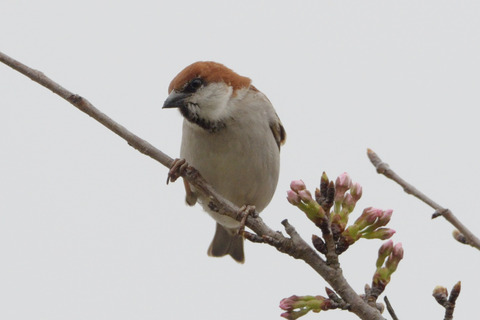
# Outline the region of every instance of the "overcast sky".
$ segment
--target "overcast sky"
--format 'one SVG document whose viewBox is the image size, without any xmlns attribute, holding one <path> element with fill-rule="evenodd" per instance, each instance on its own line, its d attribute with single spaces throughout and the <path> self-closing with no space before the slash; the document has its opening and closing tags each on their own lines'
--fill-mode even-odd
<svg viewBox="0 0 480 320">
<path fill-rule="evenodd" d="M 463 287 L 455 311 L 456 319 L 470 319 L 478 300 L 480 256 L 478 250 L 457 243 L 451 238 L 452 227 L 443 219 L 430 220 L 433 210 L 403 192 L 399 186 L 377 174 L 365 155 L 369 146 L 406 179 L 453 212 L 479 236 L 480 232 L 479 193 L 479 167 L 480 5 L 478 1 L 140 1 L 36 1 L 4 0 L 0 1 L 0 50 L 45 74 L 72 91 L 89 99 L 94 105 L 137 134 L 175 158 L 179 153 L 182 117 L 176 110 L 161 110 L 170 80 L 187 65 L 198 60 L 218 61 L 247 77 L 272 101 L 287 131 L 287 142 L 281 153 L 282 168 L 276 196 L 261 215 L 272 228 L 282 230 L 281 221 L 287 217 L 307 241 L 315 230 L 300 211 L 286 203 L 285 194 L 291 180 L 301 178 L 314 190 L 323 170 L 332 178 L 346 171 L 365 188 L 353 219 L 368 205 L 395 211 L 390 226 L 396 230 L 394 241 L 403 243 L 405 256 L 386 291 L 401 319 L 443 319 L 443 310 L 430 295 L 437 284 L 450 288 L 460 279 Z M 279 300 L 290 295 L 324 294 L 325 281 L 304 264 L 266 245 L 246 243 L 246 263 L 241 266 L 229 258 L 210 258 L 206 254 L 216 223 L 198 207 L 186 207 L 182 182 L 166 186 L 167 169 L 129 147 L 125 142 L 60 98 L 4 65 L 0 67 L 0 319 L 101 319 L 279 319 Z M 359 242 L 341 256 L 342 269 L 358 293 L 372 279 L 379 240 Z M 333 311 L 309 315 L 303 319 L 357 319 L 347 312 Z"/>
</svg>

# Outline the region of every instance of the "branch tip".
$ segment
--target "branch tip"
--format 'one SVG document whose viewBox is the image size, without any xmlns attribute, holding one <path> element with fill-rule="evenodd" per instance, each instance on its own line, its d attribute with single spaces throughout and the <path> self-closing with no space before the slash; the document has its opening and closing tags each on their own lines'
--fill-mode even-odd
<svg viewBox="0 0 480 320">
<path fill-rule="evenodd" d="M 449 209 L 444 208 L 424 194 L 402 178 L 389 167 L 388 164 L 384 163 L 377 154 L 370 149 L 367 149 L 367 155 L 379 174 L 381 174 L 394 181 L 403 188 L 406 193 L 414 196 L 426 204 L 435 209 L 432 219 L 442 215 L 446 220 L 459 230 L 458 232 L 463 236 L 455 237 L 459 242 L 471 245 L 480 251 L 480 239 L 473 234 Z"/>
</svg>

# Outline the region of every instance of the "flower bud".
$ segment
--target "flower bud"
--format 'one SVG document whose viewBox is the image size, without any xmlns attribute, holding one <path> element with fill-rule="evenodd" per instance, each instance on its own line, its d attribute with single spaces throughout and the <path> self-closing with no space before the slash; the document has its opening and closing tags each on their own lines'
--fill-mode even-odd
<svg viewBox="0 0 480 320">
<path fill-rule="evenodd" d="M 386 240 L 391 238 L 396 232 L 395 230 L 388 228 L 380 228 L 370 232 L 367 231 L 362 233 L 362 238 L 369 239 L 377 239 Z"/>
<path fill-rule="evenodd" d="M 461 290 L 461 281 L 458 281 L 454 286 L 451 291 L 450 295 L 449 300 L 451 303 L 455 303 L 455 302 L 459 295 Z"/>
<path fill-rule="evenodd" d="M 302 316 L 308 313 L 309 311 L 318 312 L 332 308 L 334 304 L 332 300 L 326 298 L 321 296 L 295 296 L 295 295 L 288 298 L 283 299 L 280 303 L 280 308 L 288 312 L 281 313 L 281 317 L 288 319 L 297 319 Z"/>
<path fill-rule="evenodd" d="M 378 219 L 375 223 L 375 226 L 378 227 L 385 226 L 390 220 L 393 213 L 393 210 L 391 209 L 387 209 L 389 210 L 382 211 L 382 212 Z"/>
<path fill-rule="evenodd" d="M 291 190 L 297 192 L 301 190 L 305 190 L 306 188 L 306 187 L 305 183 L 301 180 L 293 180 L 290 185 Z"/>
<path fill-rule="evenodd" d="M 439 304 L 443 306 L 446 304 L 448 296 L 448 290 L 444 287 L 440 286 L 436 286 L 434 289 L 432 294 L 435 299 Z"/>
<path fill-rule="evenodd" d="M 352 181 L 348 173 L 346 172 L 345 172 L 338 176 L 336 180 L 335 187 L 341 189 L 345 189 L 344 193 L 345 192 L 352 186 Z"/>
<path fill-rule="evenodd" d="M 350 189 L 350 193 L 356 202 L 361 198 L 362 194 L 362 188 L 360 184 L 358 183 L 353 183 L 352 187 Z"/>
<path fill-rule="evenodd" d="M 310 203 L 310 202 L 314 201 L 311 194 L 309 190 L 303 189 L 305 190 L 299 190 L 298 193 L 299 196 L 302 201 L 306 203 Z"/>
<path fill-rule="evenodd" d="M 316 250 L 320 252 L 321 253 L 326 254 L 327 252 L 326 246 L 324 241 L 319 237 L 315 235 L 312 235 L 312 243 Z"/>
<path fill-rule="evenodd" d="M 347 193 L 344 198 L 343 201 L 342 206 L 344 213 L 343 211 L 343 215 L 347 215 L 353 211 L 355 207 L 356 202 L 354 198 L 351 194 Z"/>
<path fill-rule="evenodd" d="M 321 178 L 321 184 L 329 185 L 327 184 L 329 184 L 329 180 L 327 174 L 324 172 L 323 171 Z"/>
<path fill-rule="evenodd" d="M 393 250 L 394 245 L 392 240 L 386 241 L 388 242 L 383 243 L 378 252 L 378 256 L 376 264 L 376 267 L 379 268 L 384 264 L 386 258 L 390 255 Z"/>
<path fill-rule="evenodd" d="M 468 244 L 468 242 L 466 238 L 461 232 L 456 229 L 455 229 L 452 234 L 454 238 L 454 239 L 463 244 Z"/>
<path fill-rule="evenodd" d="M 373 224 L 382 213 L 383 212 L 381 209 L 377 209 L 372 207 L 369 207 L 364 209 L 361 215 L 354 223 L 358 228 L 360 230 L 362 230 L 369 226 Z"/>
<path fill-rule="evenodd" d="M 403 259 L 404 251 L 401 243 L 397 243 L 393 248 L 392 252 L 387 260 L 385 264 L 386 268 L 388 268 L 390 274 L 391 274 L 396 271 L 397 268 L 400 261 Z"/>
<path fill-rule="evenodd" d="M 335 201 L 340 203 L 343 199 L 345 192 L 351 187 L 352 183 L 352 181 L 348 173 L 345 172 L 338 177 L 337 178 L 335 184 Z"/>
<path fill-rule="evenodd" d="M 294 304 L 301 299 L 300 298 L 300 297 L 294 295 L 290 297 L 282 299 L 280 303 L 280 308 L 287 311 L 289 310 L 293 310 L 295 308 Z"/>
<path fill-rule="evenodd" d="M 287 200 L 293 205 L 298 206 L 301 202 L 301 200 L 298 194 L 292 190 L 288 190 L 287 193 Z"/>
<path fill-rule="evenodd" d="M 400 261 L 402 259 L 403 259 L 404 254 L 404 250 L 403 247 L 401 243 L 397 243 L 394 247 L 392 252 L 392 256 L 396 259 Z"/>
<path fill-rule="evenodd" d="M 282 315 L 280 316 L 289 320 L 293 320 L 297 319 L 306 314 L 311 310 L 308 309 L 301 309 L 298 311 L 291 311 L 280 314 Z"/>
</svg>

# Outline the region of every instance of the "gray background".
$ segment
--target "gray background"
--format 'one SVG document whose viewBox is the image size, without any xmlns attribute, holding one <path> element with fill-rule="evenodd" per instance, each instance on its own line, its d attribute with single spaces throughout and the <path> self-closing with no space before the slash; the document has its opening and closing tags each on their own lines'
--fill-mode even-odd
<svg viewBox="0 0 480 320">
<path fill-rule="evenodd" d="M 271 99 L 289 135 L 282 153 L 282 171 L 276 195 L 262 216 L 272 228 L 281 230 L 280 221 L 287 217 L 307 240 L 315 230 L 299 211 L 286 202 L 285 193 L 291 180 L 302 178 L 312 190 L 324 169 L 332 179 L 345 170 L 365 188 L 357 209 L 372 206 L 394 210 L 391 226 L 398 231 L 393 240 L 404 244 L 405 256 L 386 291 L 401 318 L 442 319 L 443 310 L 430 295 L 438 283 L 449 288 L 460 279 L 464 286 L 455 312 L 458 319 L 470 318 L 478 299 L 480 256 L 477 250 L 456 243 L 451 237 L 452 227 L 441 219 L 430 221 L 431 209 L 404 193 L 397 185 L 376 174 L 365 155 L 367 146 L 374 149 L 403 177 L 453 211 L 479 235 L 480 231 L 478 125 L 480 57 L 480 4 L 476 1 L 183 1 L 4 1 L 0 2 L 0 50 L 39 70 L 74 92 L 83 95 L 104 112 L 172 156 L 178 156 L 182 118 L 176 110 L 161 110 L 170 80 L 185 66 L 197 60 L 218 60 L 248 78 Z M 232 260 L 208 258 L 206 252 L 215 224 L 199 207 L 186 207 L 182 183 L 165 186 L 167 169 L 129 147 L 125 142 L 55 95 L 5 66 L 0 64 L 0 319 L 279 319 L 278 301 L 293 294 L 323 294 L 325 283 L 309 267 L 265 245 L 246 243 L 246 265 L 239 265 Z M 352 286 L 359 291 L 370 282 L 380 241 L 360 241 L 341 257 L 342 267 Z M 331 311 L 320 315 L 307 315 L 305 319 L 357 319 L 346 312 Z"/>
</svg>

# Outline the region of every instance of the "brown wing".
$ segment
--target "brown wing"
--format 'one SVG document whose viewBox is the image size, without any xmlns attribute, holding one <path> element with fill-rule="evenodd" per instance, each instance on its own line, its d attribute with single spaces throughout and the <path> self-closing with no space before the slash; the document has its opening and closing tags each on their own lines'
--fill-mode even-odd
<svg viewBox="0 0 480 320">
<path fill-rule="evenodd" d="M 276 114 L 276 121 L 271 122 L 270 125 L 271 130 L 277 144 L 279 148 L 285 143 L 286 139 L 286 132 L 280 120 Z"/>
</svg>

